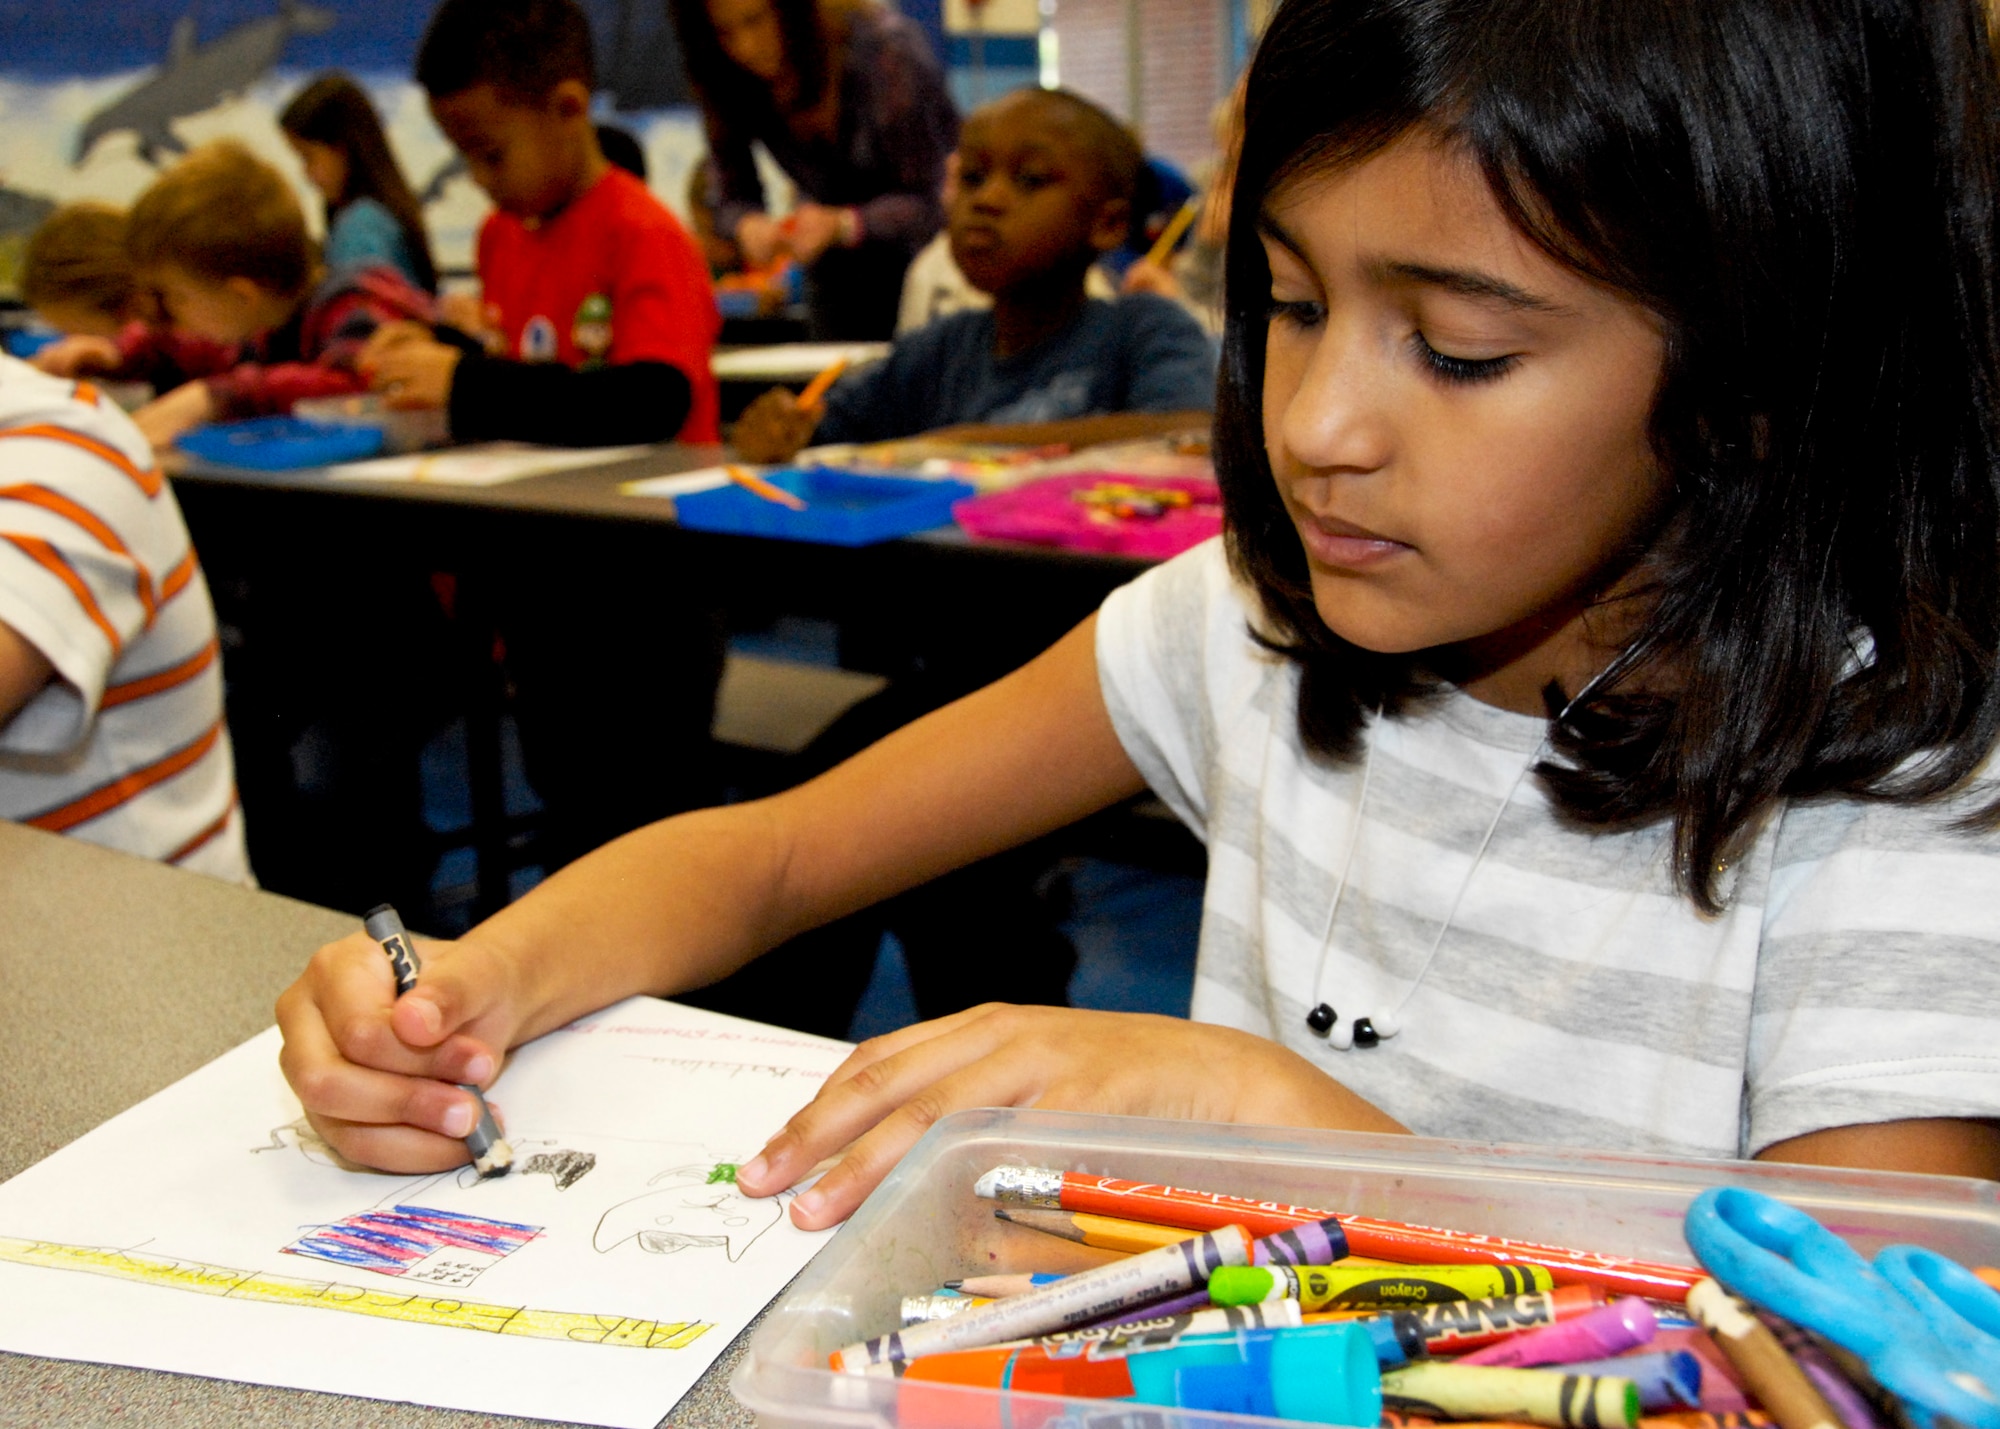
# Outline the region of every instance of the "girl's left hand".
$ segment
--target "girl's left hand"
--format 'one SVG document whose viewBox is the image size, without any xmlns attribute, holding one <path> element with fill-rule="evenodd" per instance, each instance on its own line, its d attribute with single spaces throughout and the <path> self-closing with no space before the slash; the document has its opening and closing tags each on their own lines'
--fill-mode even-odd
<svg viewBox="0 0 2000 1429">
<path fill-rule="evenodd" d="M 975 1107 L 1014 1106 L 1194 1120 L 1400 1132 L 1403 1127 L 1288 1049 L 1250 1033 L 1164 1016 L 990 1004 L 863 1042 L 815 1097 L 738 1173 L 737 1185 L 751 1196 L 771 1195 L 805 1177 L 822 1159 L 840 1153 L 840 1162 L 793 1202 L 791 1217 L 803 1229 L 820 1229 L 845 1219 L 931 1124 L 952 1112 Z"/>
</svg>

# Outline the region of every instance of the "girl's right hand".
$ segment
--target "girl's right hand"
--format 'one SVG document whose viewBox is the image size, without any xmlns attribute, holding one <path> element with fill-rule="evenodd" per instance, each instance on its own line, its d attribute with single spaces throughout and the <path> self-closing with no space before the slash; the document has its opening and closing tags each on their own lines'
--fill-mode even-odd
<svg viewBox="0 0 2000 1429">
<path fill-rule="evenodd" d="M 300 978 L 279 998 L 276 1016 L 284 1038 L 279 1064 L 315 1129 L 335 1151 L 353 1162 L 395 1172 L 426 1172 L 451 1168 L 469 1160 L 462 1139 L 476 1122 L 476 1101 L 457 1084 L 490 1085 L 524 1020 L 519 981 L 498 951 L 474 941 L 420 943 L 423 966 L 416 988 L 398 999 L 393 972 L 380 944 L 360 932 L 319 949 Z"/>
<path fill-rule="evenodd" d="M 819 409 L 802 407 L 793 393 L 783 388 L 773 388 L 760 395 L 746 407 L 731 433 L 732 444 L 743 458 L 754 463 L 767 464 L 787 461 L 809 443 L 819 420 Z"/>
<path fill-rule="evenodd" d="M 74 334 L 62 338 L 41 349 L 30 361 L 40 371 L 59 377 L 70 378 L 117 370 L 123 357 L 116 343 L 109 339 L 85 334 Z"/>
</svg>

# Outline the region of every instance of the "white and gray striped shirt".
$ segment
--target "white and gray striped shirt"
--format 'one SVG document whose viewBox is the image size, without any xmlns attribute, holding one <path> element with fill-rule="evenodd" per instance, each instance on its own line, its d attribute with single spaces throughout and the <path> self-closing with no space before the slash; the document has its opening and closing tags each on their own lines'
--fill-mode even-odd
<svg viewBox="0 0 2000 1429">
<path fill-rule="evenodd" d="M 1373 723 L 1366 800 L 1330 947 L 1323 937 L 1355 829 L 1362 765 L 1333 765 L 1302 750 L 1296 724 L 1297 670 L 1248 638 L 1256 598 L 1230 577 L 1219 540 L 1209 542 L 1112 594 L 1099 617 L 1097 654 L 1103 691 L 1122 744 L 1155 790 L 1208 844 L 1209 866 L 1192 1016 L 1274 1037 L 1415 1130 L 1439 1136 L 1735 1157 L 1825 1127 L 1928 1116 L 2000 1117 L 2000 833 L 1958 833 L 1950 821 L 2000 793 L 1991 757 L 1974 789 L 1948 804 L 1911 807 L 1832 800 L 1790 803 L 1769 818 L 1727 881 L 1726 911 L 1707 918 L 1670 885 L 1668 827 L 1598 833 L 1561 821 L 1536 779 L 1519 777 L 1544 737 L 1544 721 L 1484 705 L 1454 689 L 1416 712 Z M 1306 1012 L 1322 999 L 1348 1018 L 1400 1010 L 1401 1034 L 1372 1049 L 1340 1052 L 1306 1028 Z M 1418 974 L 1461 887 L 1464 893 L 1427 972 Z"/>
</svg>

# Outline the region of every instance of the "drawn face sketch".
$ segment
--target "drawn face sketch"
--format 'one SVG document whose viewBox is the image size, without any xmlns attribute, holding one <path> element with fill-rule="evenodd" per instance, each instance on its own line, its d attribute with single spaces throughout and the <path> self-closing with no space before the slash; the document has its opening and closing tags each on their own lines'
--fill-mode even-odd
<svg viewBox="0 0 2000 1429">
<path fill-rule="evenodd" d="M 600 1220 L 592 1241 L 596 1250 L 604 1254 L 629 1241 L 653 1254 L 670 1254 L 692 1247 L 721 1247 L 731 1262 L 739 1260 L 752 1243 L 782 1217 L 784 1196 L 753 1200 L 735 1190 L 732 1167 L 712 1165 L 684 1165 L 657 1174 L 647 1184 L 659 1188 L 611 1207 Z"/>
</svg>

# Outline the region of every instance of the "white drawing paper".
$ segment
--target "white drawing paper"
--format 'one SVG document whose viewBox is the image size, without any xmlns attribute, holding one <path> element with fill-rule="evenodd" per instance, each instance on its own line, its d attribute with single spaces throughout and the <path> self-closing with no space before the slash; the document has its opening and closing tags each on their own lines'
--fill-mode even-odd
<svg viewBox="0 0 2000 1429">
<path fill-rule="evenodd" d="M 578 448 L 545 447 L 512 442 L 493 442 L 433 451 L 381 457 L 329 466 L 325 471 L 334 479 L 463 486 L 490 486 L 584 466 L 605 466 L 649 452 L 649 446 Z"/>
<path fill-rule="evenodd" d="M 143 1367 L 481 1412 L 624 1426 L 656 1425 L 717 1356 L 815 1252 L 828 1233 L 799 1232 L 784 1212 L 791 1196 L 752 1200 L 735 1191 L 733 1169 L 815 1093 L 849 1049 L 845 1044 L 638 997 L 519 1048 L 491 1093 L 516 1154 L 512 1173 L 482 1180 L 468 1168 L 425 1177 L 344 1170 L 308 1127 L 277 1066 L 278 1033 L 272 1028 L 0 1186 L 0 1351 Z"/>
</svg>

